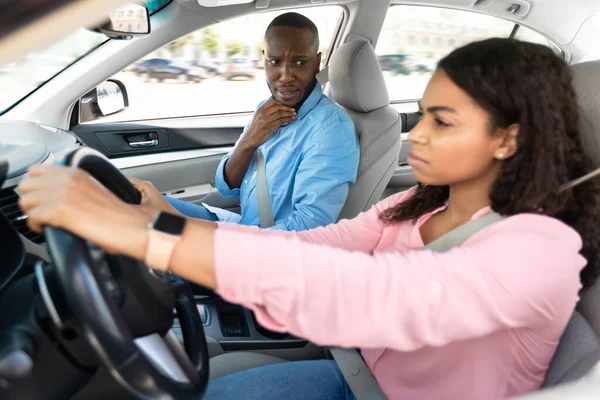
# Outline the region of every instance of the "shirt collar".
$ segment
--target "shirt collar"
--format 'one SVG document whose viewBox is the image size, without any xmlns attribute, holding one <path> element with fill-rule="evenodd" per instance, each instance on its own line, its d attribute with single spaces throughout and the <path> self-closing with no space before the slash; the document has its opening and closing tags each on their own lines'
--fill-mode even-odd
<svg viewBox="0 0 600 400">
<path fill-rule="evenodd" d="M 297 119 L 301 119 L 311 111 L 319 102 L 323 93 L 322 86 L 319 80 L 317 79 L 315 86 L 308 98 L 305 101 L 300 108 L 297 114 Z"/>
</svg>

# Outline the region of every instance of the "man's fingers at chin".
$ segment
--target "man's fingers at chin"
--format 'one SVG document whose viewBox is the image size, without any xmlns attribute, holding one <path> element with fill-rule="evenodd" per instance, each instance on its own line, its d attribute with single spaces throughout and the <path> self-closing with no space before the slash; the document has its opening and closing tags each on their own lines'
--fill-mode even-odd
<svg viewBox="0 0 600 400">
<path fill-rule="evenodd" d="M 282 113 L 288 114 L 295 115 L 296 113 L 294 109 L 286 106 L 279 106 L 277 107 L 273 107 L 268 110 L 267 115 L 281 114 Z"/>
<path fill-rule="evenodd" d="M 265 102 L 261 108 L 265 110 L 270 108 L 274 106 L 279 104 L 279 103 L 276 99 L 272 98 Z"/>
</svg>

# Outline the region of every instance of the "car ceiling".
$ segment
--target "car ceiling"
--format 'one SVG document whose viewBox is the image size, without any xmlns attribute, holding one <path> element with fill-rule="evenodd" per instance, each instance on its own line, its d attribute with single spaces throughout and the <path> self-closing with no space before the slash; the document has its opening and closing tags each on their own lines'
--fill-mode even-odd
<svg viewBox="0 0 600 400">
<path fill-rule="evenodd" d="M 476 11 L 511 20 L 543 33 L 569 53 L 575 53 L 576 57 L 571 61 L 580 61 L 577 54 L 585 54 L 595 58 L 600 57 L 600 42 L 589 40 L 600 36 L 600 1 L 594 0 L 421 0 L 392 1 L 393 3 L 437 6 Z M 92 21 L 104 13 L 99 8 L 106 9 L 126 0 L 108 0 L 100 2 L 95 0 L 80 1 L 70 3 L 76 4 L 79 12 L 70 14 L 80 17 L 67 19 L 65 14 L 60 16 L 61 24 L 56 24 L 56 14 L 53 23 L 49 23 L 51 16 L 28 27 L 39 29 L 22 29 L 0 41 L 0 64 L 23 55 L 29 50 L 45 46 L 76 27 Z M 180 6 L 211 19 L 216 22 L 250 12 L 258 12 L 254 3 L 233 6 L 209 8 L 200 6 L 196 0 L 175 0 Z M 357 7 L 374 4 L 381 5 L 387 4 L 390 0 L 269 0 L 267 10 L 336 4 Z M 527 2 L 531 6 L 528 14 L 523 18 L 512 15 L 506 11 L 509 5 Z M 84 5 L 92 5 L 96 7 L 91 13 L 89 8 L 84 11 Z M 40 26 L 47 34 L 39 36 Z M 62 9 L 70 8 L 75 11 L 73 6 L 67 6 Z"/>
</svg>

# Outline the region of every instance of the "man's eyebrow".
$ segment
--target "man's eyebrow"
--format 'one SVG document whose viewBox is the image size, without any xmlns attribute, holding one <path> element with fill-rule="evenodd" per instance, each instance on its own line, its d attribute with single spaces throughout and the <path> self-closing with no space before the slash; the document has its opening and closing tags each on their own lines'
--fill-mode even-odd
<svg viewBox="0 0 600 400">
<path fill-rule="evenodd" d="M 429 112 L 446 112 L 455 113 L 456 115 L 457 111 L 456 110 L 448 106 L 431 106 L 427 108 L 428 113 Z M 419 110 L 423 110 L 422 106 L 420 101 L 418 102 Z"/>
</svg>

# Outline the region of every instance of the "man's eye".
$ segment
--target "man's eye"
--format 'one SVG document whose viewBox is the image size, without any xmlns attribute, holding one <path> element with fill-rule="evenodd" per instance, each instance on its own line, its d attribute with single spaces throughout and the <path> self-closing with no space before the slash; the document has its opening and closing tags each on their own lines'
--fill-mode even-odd
<svg viewBox="0 0 600 400">
<path fill-rule="evenodd" d="M 297 65 L 302 66 L 306 64 L 306 61 L 300 60 L 299 59 L 296 63 Z"/>
<path fill-rule="evenodd" d="M 278 60 L 270 60 L 270 63 L 273 65 L 279 65 L 280 63 L 280 61 Z"/>
</svg>

